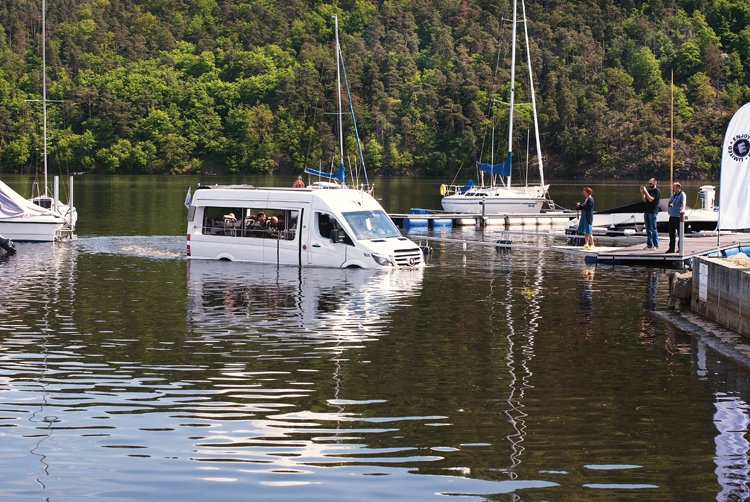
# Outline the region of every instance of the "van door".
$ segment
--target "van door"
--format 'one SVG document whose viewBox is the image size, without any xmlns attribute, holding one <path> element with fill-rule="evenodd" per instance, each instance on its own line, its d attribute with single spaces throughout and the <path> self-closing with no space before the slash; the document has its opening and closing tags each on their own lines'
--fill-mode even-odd
<svg viewBox="0 0 750 502">
<path fill-rule="evenodd" d="M 271 208 L 267 209 L 273 222 L 268 224 L 267 233 L 264 243 L 264 262 L 282 265 L 302 265 L 306 259 L 302 253 L 302 235 L 300 226 L 306 212 L 305 206 L 294 209 L 277 209 Z"/>
<path fill-rule="evenodd" d="M 350 238 L 344 231 L 334 215 L 325 211 L 313 210 L 312 219 L 312 228 L 309 229 L 309 234 L 310 243 L 308 251 L 308 264 L 313 266 L 332 267 L 341 267 L 346 262 L 348 250 L 354 245 Z M 332 235 L 335 231 L 340 234 L 339 242 L 332 241 Z"/>
</svg>

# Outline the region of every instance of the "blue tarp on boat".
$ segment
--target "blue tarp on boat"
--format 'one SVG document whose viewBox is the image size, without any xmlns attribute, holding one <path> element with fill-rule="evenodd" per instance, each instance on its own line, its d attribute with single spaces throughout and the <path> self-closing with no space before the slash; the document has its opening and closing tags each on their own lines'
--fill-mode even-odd
<svg viewBox="0 0 750 502">
<path fill-rule="evenodd" d="M 497 164 L 479 163 L 478 166 L 481 171 L 490 173 L 494 175 L 510 176 L 511 172 L 512 160 L 512 153 L 509 153 L 508 157 L 502 162 Z"/>
<path fill-rule="evenodd" d="M 321 171 L 310 168 L 305 168 L 304 172 L 311 175 L 320 177 L 339 181 L 340 183 L 344 183 L 345 179 L 345 168 L 342 162 L 334 173 Z"/>
</svg>

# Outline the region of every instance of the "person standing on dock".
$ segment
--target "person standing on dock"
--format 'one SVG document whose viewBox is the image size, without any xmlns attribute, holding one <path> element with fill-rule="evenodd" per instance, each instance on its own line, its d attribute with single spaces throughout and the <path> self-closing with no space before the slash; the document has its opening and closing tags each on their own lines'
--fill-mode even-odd
<svg viewBox="0 0 750 502">
<path fill-rule="evenodd" d="M 686 196 L 681 187 L 681 184 L 677 182 L 673 184 L 672 191 L 668 207 L 669 219 L 669 235 L 670 239 L 669 246 L 667 253 L 675 253 L 675 244 L 679 237 L 678 233 L 679 231 L 680 223 L 684 215 L 686 204 Z"/>
<path fill-rule="evenodd" d="M 581 215 L 579 223 L 579 232 L 584 234 L 584 249 L 594 249 L 593 230 L 593 217 L 595 201 L 592 195 L 593 191 L 590 187 L 585 187 L 582 192 L 585 198 L 584 203 L 576 203 L 576 208 L 581 211 Z"/>
<path fill-rule="evenodd" d="M 656 223 L 660 200 L 660 191 L 657 187 L 657 182 L 655 178 L 651 178 L 648 182 L 648 187 L 644 186 L 640 187 L 642 199 L 645 204 L 644 211 L 644 222 L 647 238 L 647 244 L 645 249 L 658 249 L 659 245 L 657 227 Z"/>
</svg>

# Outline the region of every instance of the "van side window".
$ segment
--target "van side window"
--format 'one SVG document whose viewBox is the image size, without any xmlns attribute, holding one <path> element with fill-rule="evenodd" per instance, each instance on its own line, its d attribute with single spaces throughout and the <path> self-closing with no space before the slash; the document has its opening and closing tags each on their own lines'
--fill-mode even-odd
<svg viewBox="0 0 750 502">
<path fill-rule="evenodd" d="M 237 215 L 242 213 L 242 208 L 222 207 L 206 207 L 204 212 L 203 225 L 203 235 L 231 235 L 236 234 L 237 223 L 240 221 Z"/>
<path fill-rule="evenodd" d="M 297 232 L 297 223 L 299 219 L 299 211 L 283 209 L 247 208 L 215 207 L 206 207 L 204 212 L 203 235 L 216 235 L 251 238 L 268 238 L 284 240 L 295 240 Z"/>
<path fill-rule="evenodd" d="M 353 242 L 343 229 L 336 219 L 336 218 L 326 213 L 322 213 L 318 212 L 315 219 L 318 233 L 321 238 L 327 239 L 331 239 L 334 230 L 335 230 L 341 233 L 343 237 L 343 243 L 349 245 L 353 245 Z"/>
<path fill-rule="evenodd" d="M 317 227 L 319 236 L 325 238 L 330 238 L 333 228 L 332 219 L 335 223 L 335 219 L 328 214 L 317 212 L 316 215 Z"/>
</svg>

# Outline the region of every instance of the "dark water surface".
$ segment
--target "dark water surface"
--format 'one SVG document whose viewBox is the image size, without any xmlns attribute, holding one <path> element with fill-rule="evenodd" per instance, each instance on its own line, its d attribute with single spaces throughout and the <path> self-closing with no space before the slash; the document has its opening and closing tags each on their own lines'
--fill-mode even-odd
<svg viewBox="0 0 750 502">
<path fill-rule="evenodd" d="M 666 306 L 668 273 L 658 270 L 585 266 L 579 259 L 542 251 L 497 252 L 494 248 L 437 242 L 427 269 L 392 273 L 290 268 L 184 261 L 184 192 L 197 178 L 82 178 L 75 185 L 80 229 L 77 241 L 54 244 L 20 244 L 18 255 L 0 264 L 0 500 L 102 501 L 133 500 L 428 500 L 453 495 L 467 500 L 742 500 L 748 496 L 748 373 L 665 321 L 654 312 Z M 400 180 L 380 184 L 380 194 L 388 211 L 437 206 L 436 182 Z M 617 194 L 638 187 L 594 186 L 596 192 Z M 456 230 L 453 235 L 480 239 L 475 230 Z M 570 183 L 569 198 L 575 200 L 579 185 Z"/>
</svg>

